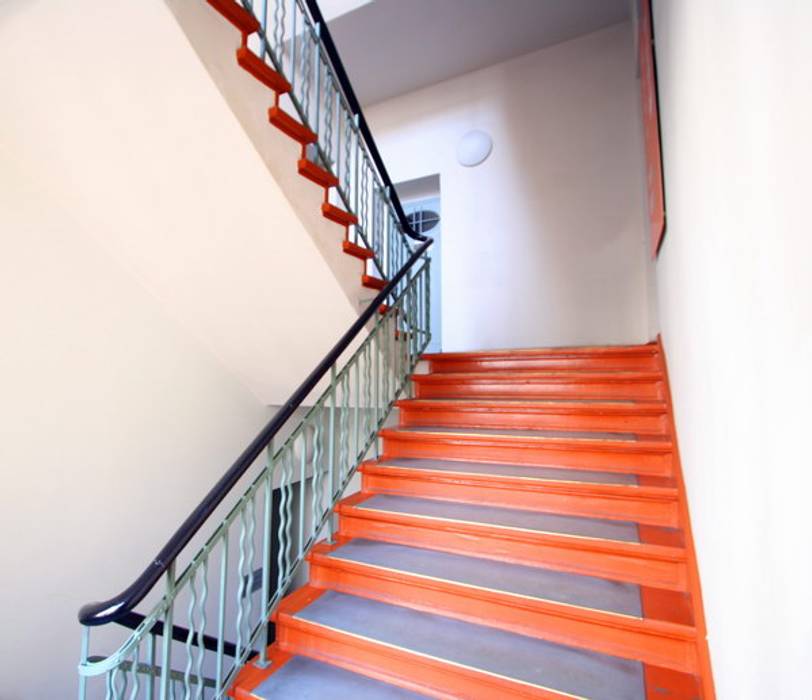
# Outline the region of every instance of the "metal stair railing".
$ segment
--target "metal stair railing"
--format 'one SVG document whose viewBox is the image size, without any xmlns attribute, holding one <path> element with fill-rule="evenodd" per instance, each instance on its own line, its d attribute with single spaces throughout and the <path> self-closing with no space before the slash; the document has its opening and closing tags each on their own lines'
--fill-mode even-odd
<svg viewBox="0 0 812 700">
<path fill-rule="evenodd" d="M 315 0 L 243 0 L 240 4 L 259 20 L 260 29 L 248 42 L 258 55 L 293 86 L 287 98 L 301 121 L 319 137 L 307 155 L 337 177 L 336 203 L 359 218 L 350 240 L 374 252 L 373 264 L 388 283 L 204 498 L 132 584 L 110 600 L 85 605 L 79 612 L 82 634 L 79 680 L 79 700 L 98 697 L 114 700 L 200 700 L 224 697 L 241 667 L 250 659 L 259 666 L 267 665 L 267 646 L 274 634 L 270 616 L 282 598 L 296 583 L 296 575 L 318 537 L 334 538 L 334 509 L 362 460 L 378 443 L 377 435 L 430 340 L 430 261 L 426 253 L 433 240 L 412 231 L 337 51 Z M 224 517 L 213 518 L 239 482 L 253 468 L 258 472 Z M 106 628 L 102 643 L 115 649 L 106 655 L 91 654 L 91 629 Z M 326 381 L 327 385 L 297 423 L 294 415 Z M 189 545 L 205 525 L 212 531 L 196 552 Z M 131 631 L 123 640 L 110 642 L 113 623 Z M 152 605 L 145 615 L 134 609 L 147 599 Z"/>
</svg>

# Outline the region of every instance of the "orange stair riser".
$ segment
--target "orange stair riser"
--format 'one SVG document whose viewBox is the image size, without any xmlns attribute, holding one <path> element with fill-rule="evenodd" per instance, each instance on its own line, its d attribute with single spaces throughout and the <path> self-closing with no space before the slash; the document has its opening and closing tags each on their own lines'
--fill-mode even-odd
<svg viewBox="0 0 812 700">
<path fill-rule="evenodd" d="M 404 426 L 443 426 L 518 429 L 538 429 L 577 430 L 607 432 L 631 432 L 639 434 L 656 435 L 664 435 L 668 424 L 664 415 L 620 415 L 584 413 L 555 413 L 551 411 L 534 412 L 518 408 L 514 411 L 504 408 L 494 410 L 490 408 L 440 408 L 434 409 L 412 408 L 407 405 L 400 405 L 400 424 Z"/>
<path fill-rule="evenodd" d="M 237 52 L 237 61 L 240 66 L 269 88 L 278 94 L 283 94 L 289 92 L 291 87 L 287 80 L 269 66 L 255 54 L 246 47 L 241 47 Z"/>
<path fill-rule="evenodd" d="M 395 572 L 358 567 L 321 556 L 311 562 L 310 581 L 312 585 L 432 612 L 576 647 L 595 650 L 689 673 L 697 672 L 696 639 L 691 628 L 679 629 L 675 626 L 636 618 L 606 614 L 599 611 L 527 599 L 498 592 L 472 588 Z"/>
<path fill-rule="evenodd" d="M 414 375 L 413 380 L 417 398 L 495 398 L 514 397 L 564 399 L 568 398 L 589 399 L 638 400 L 655 400 L 663 399 L 661 382 L 557 382 L 540 380 L 532 381 L 489 381 L 485 380 L 453 382 L 421 381 L 421 375 Z"/>
<path fill-rule="evenodd" d="M 586 470 L 598 470 L 661 476 L 669 476 L 671 472 L 671 454 L 599 451 L 582 445 L 552 448 L 544 444 L 511 445 L 494 442 L 490 443 L 458 440 L 445 440 L 438 438 L 415 440 L 397 438 L 390 433 L 384 437 L 383 458 L 388 459 L 400 457 L 451 459 L 510 464 L 519 464 L 541 466 L 560 466 L 578 468 Z"/>
<path fill-rule="evenodd" d="M 340 225 L 345 226 L 356 225 L 358 220 L 356 216 L 329 203 L 324 203 L 322 206 L 322 213 L 324 217 Z"/>
<path fill-rule="evenodd" d="M 520 564 L 543 566 L 573 573 L 580 573 L 672 590 L 686 591 L 686 562 L 675 556 L 656 556 L 663 548 L 654 546 L 571 538 L 537 533 L 506 534 L 494 528 L 456 523 L 442 527 L 407 517 L 387 520 L 370 519 L 361 509 L 342 509 L 340 516 L 340 534 L 344 537 L 357 537 L 410 545 L 469 555 L 473 552 L 488 558 Z"/>
<path fill-rule="evenodd" d="M 298 163 L 298 173 L 316 184 L 326 188 L 335 187 L 338 183 L 337 178 L 327 171 L 306 159 L 300 159 Z"/>
<path fill-rule="evenodd" d="M 208 4 L 216 10 L 244 34 L 250 34 L 257 31 L 260 27 L 259 23 L 252 15 L 233 0 L 207 0 Z"/>
<path fill-rule="evenodd" d="M 307 128 L 281 109 L 277 107 L 271 107 L 268 113 L 270 122 L 281 131 L 298 142 L 303 144 L 312 143 L 317 140 L 317 136 Z"/>
<path fill-rule="evenodd" d="M 520 509 L 532 510 L 619 520 L 629 520 L 651 525 L 667 527 L 678 527 L 677 503 L 671 499 L 640 498 L 634 495 L 635 488 L 626 489 L 622 495 L 617 493 L 605 495 L 590 492 L 586 488 L 580 493 L 571 485 L 564 485 L 550 482 L 530 488 L 518 485 L 512 488 L 503 484 L 466 483 L 463 477 L 440 479 L 427 478 L 419 473 L 409 476 L 396 476 L 391 474 L 373 473 L 365 470 L 362 479 L 364 492 L 394 494 L 408 496 L 432 498 Z"/>
<path fill-rule="evenodd" d="M 449 699 L 462 698 L 489 700 L 496 698 L 512 699 L 539 698 L 554 700 L 572 700 L 571 696 L 561 694 L 512 681 L 392 647 L 385 646 L 366 640 L 285 616 L 281 618 L 276 631 L 280 648 L 287 652 L 303 655 L 406 688 L 427 694 L 432 697 Z"/>
<path fill-rule="evenodd" d="M 655 371 L 659 369 L 656 356 L 636 357 L 605 357 L 562 358 L 550 357 L 524 358 L 507 356 L 502 358 L 462 359 L 440 359 L 430 361 L 430 371 L 434 373 L 463 372 L 473 372 L 503 370 L 591 370 L 612 371 L 616 370 L 631 371 Z"/>
</svg>

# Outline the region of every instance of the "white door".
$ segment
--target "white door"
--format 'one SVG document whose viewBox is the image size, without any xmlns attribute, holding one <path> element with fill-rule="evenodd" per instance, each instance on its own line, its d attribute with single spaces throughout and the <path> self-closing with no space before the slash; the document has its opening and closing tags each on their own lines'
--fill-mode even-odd
<svg viewBox="0 0 812 700">
<path fill-rule="evenodd" d="M 441 352 L 441 243 L 440 206 L 440 197 L 435 197 L 403 201 L 403 209 L 414 231 L 428 236 L 434 239 L 434 243 L 428 251 L 431 262 L 430 297 L 430 320 L 431 340 L 426 352 Z"/>
</svg>

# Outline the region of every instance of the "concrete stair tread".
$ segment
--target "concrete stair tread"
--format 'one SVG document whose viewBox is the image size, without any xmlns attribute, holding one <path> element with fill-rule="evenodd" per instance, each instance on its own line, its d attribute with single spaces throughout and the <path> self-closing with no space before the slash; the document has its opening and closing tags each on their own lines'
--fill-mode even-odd
<svg viewBox="0 0 812 700">
<path fill-rule="evenodd" d="M 584 539 L 641 544 L 640 527 L 636 522 L 566 515 L 485 505 L 406 496 L 377 494 L 356 503 L 354 507 L 362 511 L 382 512 L 391 514 L 494 527 L 509 530 L 573 537 Z M 664 534 L 671 540 L 681 532 L 672 528 L 655 528 Z"/>
<path fill-rule="evenodd" d="M 433 579 L 451 582 L 474 588 L 500 592 L 531 599 L 551 601 L 571 606 L 639 618 L 643 617 L 639 585 L 589 576 L 503 562 L 476 557 L 372 540 L 353 539 L 330 552 L 328 557 Z"/>
<path fill-rule="evenodd" d="M 408 458 L 404 457 L 382 460 L 372 464 L 382 467 L 396 467 L 433 472 L 519 478 L 528 480 L 570 482 L 590 484 L 636 486 L 640 485 L 639 477 L 632 473 L 595 471 L 549 467 L 435 459 Z"/>
<path fill-rule="evenodd" d="M 643 700 L 646 694 L 643 667 L 639 662 L 557 644 L 473 623 L 333 591 L 326 591 L 315 600 L 294 614 L 295 619 L 393 648 L 445 663 L 457 668 L 476 671 L 541 689 L 545 688 L 597 700 Z"/>
<path fill-rule="evenodd" d="M 252 691 L 252 696 L 261 700 L 276 700 L 280 698 L 289 698 L 297 700 L 321 700 L 326 697 L 347 698 L 351 697 L 355 700 L 408 700 L 429 697 L 313 659 L 301 656 L 294 656 Z"/>
</svg>

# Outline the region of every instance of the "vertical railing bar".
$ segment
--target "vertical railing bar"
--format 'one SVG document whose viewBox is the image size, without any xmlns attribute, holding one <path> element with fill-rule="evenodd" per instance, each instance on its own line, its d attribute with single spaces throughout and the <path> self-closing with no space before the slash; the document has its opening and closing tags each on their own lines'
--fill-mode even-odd
<svg viewBox="0 0 812 700">
<path fill-rule="evenodd" d="M 336 409 L 336 397 L 337 393 L 336 372 L 335 364 L 332 364 L 330 372 L 330 378 L 331 396 L 329 414 L 328 445 L 328 462 L 329 468 L 330 490 L 329 507 L 331 512 L 328 529 L 328 540 L 330 544 L 334 544 L 334 517 L 332 514 L 332 505 L 335 499 L 336 484 L 335 479 L 335 431 Z"/>
<path fill-rule="evenodd" d="M 174 598 L 175 588 L 175 570 L 176 562 L 173 560 L 168 567 L 166 575 L 166 590 L 167 608 L 165 613 L 164 626 L 165 633 L 163 637 L 162 664 L 161 689 L 161 700 L 168 700 L 170 673 L 171 653 L 173 621 Z"/>
<path fill-rule="evenodd" d="M 218 624 L 217 640 L 218 640 L 216 656 L 216 681 L 218 693 L 223 691 L 223 664 L 225 636 L 225 609 L 227 593 L 227 572 L 229 553 L 229 528 L 226 527 L 223 534 L 220 573 L 220 578 Z"/>
<path fill-rule="evenodd" d="M 154 673 L 156 659 L 155 636 L 152 634 L 147 634 L 147 653 L 149 669 L 149 677 L 145 687 L 146 689 L 145 695 L 147 700 L 153 700 L 155 688 L 155 671 Z"/>
<path fill-rule="evenodd" d="M 302 447 L 300 455 L 299 503 L 299 518 L 298 557 L 302 557 L 305 538 L 305 532 L 304 528 L 305 518 L 306 463 L 307 457 L 307 432 L 303 430 L 301 433 Z"/>
<path fill-rule="evenodd" d="M 87 661 L 89 653 L 90 637 L 90 627 L 83 624 L 81 633 L 80 666 L 83 666 Z M 79 700 L 86 700 L 87 676 L 80 672 L 79 680 L 78 695 Z"/>
<path fill-rule="evenodd" d="M 296 80 L 296 57 L 297 35 L 297 8 L 298 10 L 297 0 L 291 0 L 291 15 L 292 19 L 291 38 L 290 67 L 290 77 L 291 92 L 295 94 Z"/>
<path fill-rule="evenodd" d="M 260 646 L 260 657 L 257 665 L 262 668 L 268 667 L 267 650 L 267 631 L 269 611 L 267 609 L 270 593 L 271 533 L 273 494 L 274 452 L 274 442 L 272 438 L 266 450 L 268 464 L 266 477 L 264 483 L 265 506 L 263 524 L 263 551 L 262 574 L 262 599 L 260 607 L 260 614 L 263 631 Z"/>
</svg>

